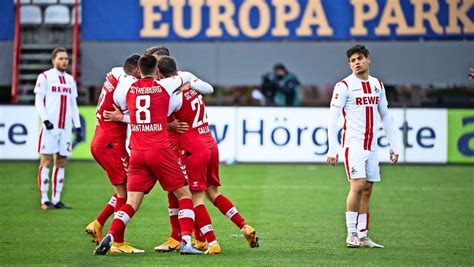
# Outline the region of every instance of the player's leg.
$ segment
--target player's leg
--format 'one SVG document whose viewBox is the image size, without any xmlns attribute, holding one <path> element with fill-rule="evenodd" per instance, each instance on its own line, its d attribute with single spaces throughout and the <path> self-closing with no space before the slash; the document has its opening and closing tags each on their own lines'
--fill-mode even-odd
<svg viewBox="0 0 474 267">
<path fill-rule="evenodd" d="M 376 243 L 371 240 L 368 236 L 369 223 L 370 221 L 369 205 L 374 183 L 380 181 L 379 164 L 376 151 L 372 151 L 367 162 L 366 168 L 367 178 L 367 182 L 362 195 L 360 208 L 359 211 L 358 222 L 357 226 L 358 230 L 358 236 L 360 243 L 362 247 L 383 248 L 384 246 Z"/>
<path fill-rule="evenodd" d="M 199 190 L 201 191 L 192 191 L 195 216 L 195 240 L 197 235 L 201 234 L 205 237 L 204 241 L 207 241 L 208 246 L 201 247 L 195 246 L 198 250 L 205 250 L 205 254 L 220 254 L 221 250 L 216 238 L 212 225 L 211 219 L 207 210 L 204 203 L 205 195 L 205 191 Z"/>
<path fill-rule="evenodd" d="M 71 156 L 72 148 L 72 144 L 71 140 L 72 134 L 71 130 L 64 129 L 66 130 L 61 130 L 58 136 L 59 137 L 58 144 L 58 153 L 55 154 L 54 160 L 53 179 L 52 177 L 53 193 L 52 202 L 55 208 L 66 209 L 72 208 L 61 202 L 61 193 L 63 189 L 65 177 L 65 170 L 67 159 L 67 157 Z"/>
<path fill-rule="evenodd" d="M 127 193 L 126 186 L 128 159 L 128 154 L 124 147 L 122 153 L 118 150 L 105 147 L 93 146 L 91 148 L 91 153 L 100 166 L 105 170 L 110 181 L 114 189 L 114 193 L 108 202 L 97 216 L 95 220 L 90 223 L 86 226 L 86 233 L 92 237 L 92 242 L 98 243 L 103 239 L 102 229 L 109 217 L 121 208 L 126 202 L 126 197 Z"/>
<path fill-rule="evenodd" d="M 134 248 L 130 246 L 124 242 L 124 235 L 126 227 L 128 223 L 134 215 L 138 209 L 144 197 L 144 192 L 129 191 L 127 194 L 127 203 L 122 206 L 120 210 L 116 212 L 109 231 L 108 233 L 96 248 L 94 251 L 94 254 L 99 255 L 105 255 L 113 245 L 116 253 L 142 253 L 145 251 Z"/>
<path fill-rule="evenodd" d="M 56 209 L 70 209 L 71 207 L 61 202 L 61 194 L 64 186 L 65 174 L 65 169 L 67 161 L 67 156 L 64 156 L 57 153 L 54 158 L 54 164 L 52 182 L 52 188 L 53 192 L 52 197 L 52 203 Z"/>
<path fill-rule="evenodd" d="M 366 174 L 366 162 L 368 158 L 369 152 L 363 151 L 355 151 L 353 150 L 349 151 L 349 148 L 346 148 L 345 155 L 345 167 L 350 186 L 350 189 L 346 201 L 346 224 L 348 235 L 347 234 L 346 245 L 349 247 L 360 247 L 357 230 L 357 218 L 360 207 L 362 195 L 367 181 Z"/>
<path fill-rule="evenodd" d="M 214 185 L 209 185 L 206 193 L 209 199 L 219 210 L 219 211 L 235 224 L 241 231 L 249 244 L 250 248 L 255 248 L 259 247 L 258 238 L 255 229 L 246 223 L 246 222 L 230 200 L 219 192 L 218 186 Z"/>
<path fill-rule="evenodd" d="M 38 188 L 41 197 L 40 208 L 44 210 L 51 209 L 55 208 L 54 207 L 50 201 L 48 195 L 49 188 L 50 182 L 49 173 L 51 165 L 52 167 L 53 161 L 53 155 L 46 154 L 42 154 L 41 156 L 38 174 Z"/>
<path fill-rule="evenodd" d="M 154 248 L 155 252 L 169 252 L 179 250 L 181 249 L 181 231 L 179 223 L 178 215 L 179 209 L 179 201 L 176 197 L 173 192 L 168 192 L 168 207 L 171 230 L 170 237 L 165 242 Z"/>
<path fill-rule="evenodd" d="M 192 195 L 187 185 L 172 191 L 179 200 L 179 209 L 178 218 L 181 230 L 181 235 L 182 239 L 181 244 L 181 254 L 198 254 L 202 253 L 202 252 L 193 248 L 191 241 L 191 235 L 193 230 L 195 215 L 193 208 Z"/>
<path fill-rule="evenodd" d="M 57 134 L 52 130 L 46 130 L 43 125 L 39 138 L 38 147 L 38 152 L 41 156 L 40 164 L 38 174 L 38 190 L 40 191 L 41 199 L 40 208 L 44 210 L 55 208 L 49 200 L 48 194 L 51 181 L 49 174 L 50 170 L 53 165 L 53 155 L 59 151 L 58 142 L 59 138 Z"/>
</svg>

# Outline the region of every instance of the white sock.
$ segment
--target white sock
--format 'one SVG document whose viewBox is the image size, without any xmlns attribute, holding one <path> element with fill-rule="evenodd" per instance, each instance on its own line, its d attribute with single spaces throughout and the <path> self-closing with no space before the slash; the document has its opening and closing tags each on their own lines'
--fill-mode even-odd
<svg viewBox="0 0 474 267">
<path fill-rule="evenodd" d="M 352 233 L 357 231 L 356 227 L 357 219 L 358 212 L 348 211 L 344 214 L 346 214 L 346 224 L 348 233 Z"/>
<path fill-rule="evenodd" d="M 41 194 L 41 202 L 42 204 L 48 201 L 49 201 L 48 193 L 49 189 L 50 180 L 49 177 L 49 173 L 50 169 L 48 167 L 42 166 L 44 167 L 40 167 L 38 177 L 39 175 L 39 182 L 38 180 L 39 185 L 39 189 Z"/>
<path fill-rule="evenodd" d="M 186 242 L 186 244 L 191 244 L 191 236 L 189 235 L 183 235 L 182 238 L 182 240 Z"/>
<path fill-rule="evenodd" d="M 368 231 L 367 226 L 367 213 L 359 213 L 358 218 L 357 226 L 358 236 L 359 238 L 363 238 L 367 236 Z"/>
<path fill-rule="evenodd" d="M 52 188 L 53 192 L 52 197 L 52 201 L 53 205 L 57 204 L 60 200 L 61 194 L 63 188 L 64 182 L 64 168 L 59 168 L 55 166 L 53 169 L 53 180 L 52 182 L 53 186 Z"/>
</svg>

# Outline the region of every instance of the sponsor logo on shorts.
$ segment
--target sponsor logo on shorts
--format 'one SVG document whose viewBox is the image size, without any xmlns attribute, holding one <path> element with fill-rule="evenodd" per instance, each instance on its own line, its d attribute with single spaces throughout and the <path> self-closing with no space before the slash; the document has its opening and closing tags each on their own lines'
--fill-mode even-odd
<svg viewBox="0 0 474 267">
<path fill-rule="evenodd" d="M 357 174 L 357 170 L 353 167 L 351 169 L 351 174 L 353 175 Z"/>
</svg>

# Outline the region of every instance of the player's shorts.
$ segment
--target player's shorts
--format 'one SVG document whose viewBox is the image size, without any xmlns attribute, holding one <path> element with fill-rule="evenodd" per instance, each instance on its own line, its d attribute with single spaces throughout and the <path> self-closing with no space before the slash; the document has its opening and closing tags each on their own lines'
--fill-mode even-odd
<svg viewBox="0 0 474 267">
<path fill-rule="evenodd" d="M 377 151 L 371 151 L 360 149 L 356 149 L 347 147 L 344 149 L 345 161 L 345 167 L 347 176 L 349 180 L 354 179 L 358 179 L 365 178 L 371 182 L 380 182 L 379 162 L 377 154 Z"/>
<path fill-rule="evenodd" d="M 43 124 L 42 126 L 39 138 L 38 147 L 38 153 L 44 155 L 51 155 L 59 153 L 59 155 L 67 157 L 71 155 L 72 151 L 72 129 L 55 129 L 47 130 Z"/>
<path fill-rule="evenodd" d="M 122 185 L 126 183 L 127 179 L 127 175 L 129 160 L 129 156 L 127 152 L 124 144 L 112 143 L 108 146 L 91 146 L 91 153 L 94 158 L 99 165 L 104 169 L 112 185 Z"/>
<path fill-rule="evenodd" d="M 219 186 L 221 185 L 219 177 L 219 160 L 218 147 L 216 146 L 212 148 L 201 149 L 194 151 L 188 152 L 185 160 L 188 177 L 189 186 L 190 190 L 196 191 L 207 190 L 208 186 L 214 185 L 215 186 Z"/>
<path fill-rule="evenodd" d="M 154 150 L 132 150 L 131 152 L 129 168 L 129 175 L 127 183 L 127 190 L 131 192 L 142 192 L 147 193 L 151 191 L 158 180 L 164 191 L 170 192 L 180 188 L 187 184 L 187 178 L 184 172 L 184 167 L 179 164 L 176 156 L 169 147 L 164 149 Z"/>
</svg>

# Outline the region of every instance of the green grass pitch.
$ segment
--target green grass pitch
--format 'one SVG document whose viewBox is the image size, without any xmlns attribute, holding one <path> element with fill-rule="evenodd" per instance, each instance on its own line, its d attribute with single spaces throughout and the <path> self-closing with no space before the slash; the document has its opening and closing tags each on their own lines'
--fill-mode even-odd
<svg viewBox="0 0 474 267">
<path fill-rule="evenodd" d="M 361 265 L 384 266 L 417 265 L 474 265 L 474 166 L 382 166 L 382 183 L 375 185 L 371 208 L 371 225 L 370 234 L 375 241 L 385 245 L 386 249 L 349 249 L 345 247 L 345 236 L 344 207 L 348 188 L 343 166 L 331 167 L 323 165 L 261 165 L 241 164 L 221 167 L 222 192 L 230 198 L 250 225 L 255 227 L 260 237 L 260 249 L 250 249 L 238 229 L 223 216 L 211 205 L 207 205 L 212 217 L 215 231 L 222 248 L 222 255 L 182 256 L 176 253 L 158 254 L 153 251 L 153 247 L 163 241 L 169 234 L 166 197 L 159 185 L 146 197 L 141 208 L 130 223 L 125 236 L 127 241 L 139 248 L 146 249 L 146 254 L 92 256 L 94 246 L 84 232 L 85 226 L 94 219 L 110 197 L 112 190 L 103 172 L 95 162 L 77 162 L 70 162 L 66 172 L 66 183 L 62 201 L 72 206 L 72 210 L 40 211 L 36 182 L 37 162 L 0 162 L 0 226 L 0 264 L 80 265 L 168 265 L 235 266 L 258 265 L 262 266 L 277 265 Z"/>
</svg>

